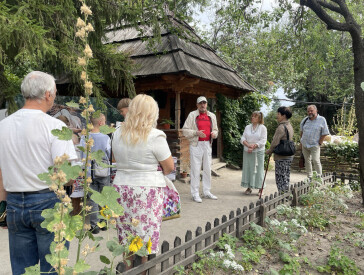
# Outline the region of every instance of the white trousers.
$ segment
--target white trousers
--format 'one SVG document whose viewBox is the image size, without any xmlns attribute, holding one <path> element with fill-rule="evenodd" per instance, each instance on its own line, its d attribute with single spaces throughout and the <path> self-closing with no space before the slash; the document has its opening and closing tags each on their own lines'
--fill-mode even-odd
<svg viewBox="0 0 364 275">
<path fill-rule="evenodd" d="M 203 175 L 202 179 L 203 189 L 203 195 L 210 193 L 211 185 L 211 159 L 212 149 L 209 141 L 198 141 L 197 146 L 190 146 L 190 154 L 191 174 L 190 172 L 191 180 L 191 192 L 192 196 L 199 195 L 200 176 L 201 168 L 201 164 L 203 168 Z"/>
<path fill-rule="evenodd" d="M 310 148 L 306 148 L 302 146 L 302 150 L 305 160 L 305 165 L 308 178 L 313 176 L 313 167 L 317 174 L 321 176 L 322 174 L 322 168 L 320 160 L 320 146 L 315 146 Z"/>
</svg>

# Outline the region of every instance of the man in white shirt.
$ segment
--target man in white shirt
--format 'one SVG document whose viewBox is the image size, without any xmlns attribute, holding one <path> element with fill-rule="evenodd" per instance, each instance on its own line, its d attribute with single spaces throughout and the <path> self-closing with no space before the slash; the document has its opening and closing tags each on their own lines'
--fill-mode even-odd
<svg viewBox="0 0 364 275">
<path fill-rule="evenodd" d="M 32 266 L 39 263 L 41 272 L 49 272 L 52 268 L 45 258 L 46 254 L 50 254 L 49 247 L 55 236 L 40 225 L 44 219 L 41 215 L 42 211 L 53 207 L 59 201 L 55 193 L 49 190 L 48 185 L 39 179 L 37 175 L 48 171 L 48 167 L 52 166 L 56 157 L 68 154 L 70 161 L 77 158 L 72 141 L 60 140 L 50 132 L 54 129 L 61 129 L 65 124 L 61 121 L 46 114 L 52 107 L 56 96 L 56 86 L 53 76 L 38 71 L 34 71 L 26 75 L 21 85 L 22 94 L 25 100 L 24 107 L 0 122 L 0 198 L 7 200 L 7 222 L 9 237 L 9 248 L 13 275 L 23 274 L 26 267 Z"/>
</svg>

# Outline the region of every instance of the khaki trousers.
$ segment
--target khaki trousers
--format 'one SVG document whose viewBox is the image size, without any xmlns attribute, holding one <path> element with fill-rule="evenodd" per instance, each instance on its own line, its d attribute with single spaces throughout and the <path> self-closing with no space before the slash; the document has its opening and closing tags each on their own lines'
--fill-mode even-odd
<svg viewBox="0 0 364 275">
<path fill-rule="evenodd" d="M 310 147 L 312 148 L 306 148 L 302 146 L 302 150 L 305 160 L 305 165 L 307 176 L 311 178 L 313 174 L 313 168 L 320 177 L 322 174 L 322 168 L 320 160 L 320 146 Z"/>
</svg>

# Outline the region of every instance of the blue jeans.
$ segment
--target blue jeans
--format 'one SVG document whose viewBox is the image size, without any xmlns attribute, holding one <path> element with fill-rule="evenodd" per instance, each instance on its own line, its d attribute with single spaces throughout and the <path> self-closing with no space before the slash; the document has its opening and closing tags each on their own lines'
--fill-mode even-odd
<svg viewBox="0 0 364 275">
<path fill-rule="evenodd" d="M 19 193 L 8 193 L 7 198 L 7 223 L 9 235 L 9 243 L 10 257 L 13 275 L 23 274 L 25 272 L 25 268 L 40 263 L 40 268 L 41 272 L 48 272 L 52 270 L 52 266 L 46 261 L 45 256 L 50 253 L 50 245 L 54 239 L 54 234 L 39 225 L 45 220 L 41 215 L 41 212 L 45 209 L 53 208 L 55 204 L 59 201 L 55 193 L 51 192 L 39 194 Z"/>
<path fill-rule="evenodd" d="M 111 176 L 106 176 L 108 177 L 95 177 L 90 185 L 90 188 L 96 191 L 101 193 L 104 186 L 111 186 L 110 177 Z M 91 227 L 95 227 L 99 221 L 98 214 L 99 216 L 99 205 L 90 199 L 89 201 L 89 205 L 92 207 L 90 217 L 90 223 Z"/>
</svg>

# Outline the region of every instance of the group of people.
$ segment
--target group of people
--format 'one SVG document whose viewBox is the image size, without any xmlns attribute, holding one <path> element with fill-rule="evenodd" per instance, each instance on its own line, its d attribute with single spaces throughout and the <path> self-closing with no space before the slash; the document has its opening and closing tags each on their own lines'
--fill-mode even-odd
<svg viewBox="0 0 364 275">
<path fill-rule="evenodd" d="M 269 158 L 281 141 L 292 141 L 294 134 L 293 128 L 289 120 L 292 116 L 290 108 L 283 106 L 278 108 L 276 117 L 278 125 L 270 145 L 269 149 L 265 149 L 267 138 L 267 129 L 264 125 L 264 120 L 262 112 L 254 111 L 251 117 L 251 123 L 245 129 L 240 141 L 244 147 L 243 162 L 243 169 L 241 186 L 246 188 L 244 194 L 251 194 L 253 189 L 258 189 L 258 195 L 262 195 L 264 188 L 264 156 L 268 154 Z M 325 138 L 329 133 L 326 119 L 318 114 L 316 105 L 309 105 L 307 108 L 307 115 L 300 124 L 300 144 L 305 160 L 305 165 L 308 178 L 312 178 L 314 169 L 319 177 L 322 173 L 322 169 L 320 159 L 320 148 Z M 276 185 L 279 193 L 283 193 L 289 191 L 290 175 L 290 169 L 294 154 L 289 155 L 274 153 Z"/>
<path fill-rule="evenodd" d="M 0 197 L 0 201 L 7 200 L 7 223 L 9 234 L 10 257 L 13 274 L 23 274 L 26 267 L 40 263 L 40 272 L 49 272 L 53 269 L 45 259 L 45 255 L 49 254 L 49 247 L 54 238 L 53 234 L 40 226 L 44 218 L 40 215 L 44 209 L 51 208 L 59 201 L 57 197 L 38 176 L 52 166 L 56 157 L 67 154 L 69 161 L 74 162 L 83 157 L 83 151 L 79 157 L 75 150 L 74 142 L 61 140 L 51 134 L 51 130 L 64 128 L 65 123 L 46 114 L 52 107 L 56 96 L 56 86 L 53 76 L 39 71 L 33 71 L 24 78 L 21 89 L 25 102 L 24 107 L 0 122 Z M 118 201 L 124 208 L 125 214 L 118 219 L 117 228 L 120 243 L 127 244 L 129 234 L 141 237 L 144 243 L 151 243 L 151 253 L 157 253 L 163 210 L 163 189 L 166 185 L 165 175 L 174 170 L 174 164 L 164 131 L 156 129 L 159 112 L 158 103 L 148 95 L 140 94 L 131 100 L 126 98 L 119 102 L 118 109 L 125 119 L 116 129 L 111 138 L 100 133 L 100 127 L 105 124 L 105 115 L 90 119 L 93 126 L 90 135 L 94 141 L 93 151 L 102 150 L 105 154 L 105 162 L 116 162 L 116 174 L 112 184 L 121 197 Z M 192 199 L 198 203 L 202 202 L 199 190 L 201 166 L 203 167 L 202 190 L 204 198 L 218 200 L 211 192 L 211 166 L 212 140 L 217 138 L 218 132 L 216 116 L 207 110 L 207 99 L 202 96 L 197 99 L 197 110 L 190 113 L 183 126 L 183 134 L 190 141 L 191 187 Z M 240 141 L 244 146 L 243 175 L 241 185 L 247 188 L 245 193 L 250 194 L 253 189 L 262 188 L 264 168 L 264 154 L 271 154 L 274 148 L 281 140 L 293 138 L 293 129 L 289 121 L 292 114 L 288 107 L 279 107 L 277 114 L 278 126 L 270 148 L 265 151 L 267 132 L 261 112 L 253 112 L 250 123 L 245 129 Z M 308 106 L 308 119 L 303 120 L 301 124 L 301 142 L 306 160 L 307 171 L 312 177 L 311 159 L 318 174 L 322 174 L 319 162 L 319 146 L 328 132 L 325 119 L 317 115 L 317 109 L 313 106 Z M 288 191 L 290 165 L 293 158 L 275 155 L 277 187 L 280 192 Z M 110 184 L 110 172 L 99 172 L 94 162 L 89 175 L 92 179 L 91 188 L 98 191 Z M 97 218 L 98 205 L 90 201 L 92 207 L 90 221 L 91 231 L 98 233 Z M 81 137 L 80 146 L 85 145 L 85 139 Z M 125 263 L 128 270 L 133 265 Z M 158 166 L 162 166 L 162 171 L 158 171 Z M 141 261 L 147 261 L 145 256 Z"/>
</svg>

